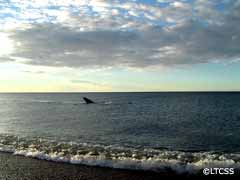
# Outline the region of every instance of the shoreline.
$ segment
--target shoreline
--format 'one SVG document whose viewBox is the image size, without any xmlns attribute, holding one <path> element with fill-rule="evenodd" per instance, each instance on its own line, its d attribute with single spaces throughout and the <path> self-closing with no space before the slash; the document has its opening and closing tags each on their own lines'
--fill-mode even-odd
<svg viewBox="0 0 240 180">
<path fill-rule="evenodd" d="M 0 179 L 17 180 L 17 179 L 32 180 L 32 179 L 39 180 L 61 179 L 68 180 L 106 180 L 110 179 L 129 180 L 156 180 L 163 176 L 165 177 L 174 176 L 179 176 L 173 172 L 163 173 L 148 171 L 134 170 L 116 169 L 104 167 L 89 166 L 83 165 L 77 165 L 59 162 L 50 161 L 37 159 L 23 156 L 15 155 L 8 153 L 4 152 L 0 152 Z M 184 176 L 189 176 L 188 174 Z"/>
<path fill-rule="evenodd" d="M 105 167 L 96 166 L 92 166 L 77 164 L 71 164 L 63 162 L 58 162 L 45 160 L 19 155 L 15 155 L 11 153 L 7 152 L 0 152 L 0 180 L 17 180 L 21 179 L 28 180 L 49 180 L 53 179 L 64 180 L 114 180 L 112 179 L 121 180 L 158 180 L 162 177 L 191 177 L 206 176 L 200 171 L 194 174 L 189 173 L 179 174 L 174 171 L 170 169 L 166 169 L 163 171 L 159 172 L 144 170 L 140 170 L 120 169 Z M 207 176 L 213 176 L 217 177 L 224 176 L 239 176 L 240 174 L 238 169 L 235 169 L 235 173 L 232 175 L 219 175 L 213 174 Z"/>
</svg>

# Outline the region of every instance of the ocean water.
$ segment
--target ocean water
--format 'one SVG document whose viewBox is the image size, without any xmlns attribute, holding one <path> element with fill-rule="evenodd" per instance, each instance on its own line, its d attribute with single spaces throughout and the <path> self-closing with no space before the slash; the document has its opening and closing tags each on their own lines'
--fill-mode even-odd
<svg viewBox="0 0 240 180">
<path fill-rule="evenodd" d="M 161 93 L 40 93 L 10 94 L 4 93 L 0 94 L 0 151 L 42 159 L 54 161 L 60 161 L 69 163 L 130 169 L 139 169 L 157 171 L 175 171 L 179 173 L 196 173 L 203 167 L 227 167 L 240 168 L 240 93 L 193 92 L 169 93 Z M 85 104 L 81 97 L 87 97 L 94 100 L 97 104 Z"/>
</svg>

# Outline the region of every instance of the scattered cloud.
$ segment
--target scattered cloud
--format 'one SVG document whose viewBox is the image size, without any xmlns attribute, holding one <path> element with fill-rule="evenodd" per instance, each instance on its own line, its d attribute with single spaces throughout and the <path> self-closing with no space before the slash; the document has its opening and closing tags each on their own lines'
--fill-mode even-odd
<svg viewBox="0 0 240 180">
<path fill-rule="evenodd" d="M 112 90 L 112 86 L 108 84 L 106 84 L 90 81 L 86 80 L 75 79 L 71 80 L 72 86 L 75 87 L 86 89 L 86 88 L 90 89 L 88 90 L 91 91 L 95 89 L 103 91 L 107 91 Z"/>
<path fill-rule="evenodd" d="M 28 73 L 41 74 L 47 73 L 44 71 L 35 71 L 25 70 L 21 72 Z"/>
<path fill-rule="evenodd" d="M 84 80 L 75 79 L 70 81 L 73 83 L 78 84 L 88 84 L 98 86 L 105 86 L 103 84 L 90 81 Z"/>
<path fill-rule="evenodd" d="M 111 2 L 102 0 L 76 1 L 78 0 L 62 1 L 45 0 L 41 1 L 31 0 L 27 1 L 9 0 L 0 3 L 0 26 L 3 32 L 7 34 L 8 46 L 13 48 L 6 54 L 0 52 L 0 62 L 5 61 L 17 61 L 17 59 L 26 59 L 21 63 L 36 65 L 81 68 L 103 68 L 110 67 L 147 68 L 153 66 L 172 66 L 190 64 L 207 63 L 213 61 L 224 62 L 236 62 L 240 57 L 240 19 L 240 5 L 239 1 L 225 0 L 219 1 L 215 0 L 211 1 L 199 0 L 192 1 L 188 0 L 183 1 L 165 0 L 157 1 L 153 4 L 134 1 L 123 2 L 115 0 Z"/>
</svg>

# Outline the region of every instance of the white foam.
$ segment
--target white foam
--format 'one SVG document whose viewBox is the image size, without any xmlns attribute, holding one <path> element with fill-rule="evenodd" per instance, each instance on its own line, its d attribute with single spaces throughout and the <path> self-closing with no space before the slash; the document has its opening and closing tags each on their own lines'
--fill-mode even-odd
<svg viewBox="0 0 240 180">
<path fill-rule="evenodd" d="M 5 146 L 1 147 L 0 148 L 0 152 L 2 152 L 13 153 L 14 151 L 11 147 Z"/>
<path fill-rule="evenodd" d="M 196 173 L 201 169 L 207 167 L 228 167 L 240 169 L 240 153 L 225 153 L 203 152 L 194 153 L 188 152 L 174 151 L 150 149 L 138 149 L 115 146 L 107 146 L 94 144 L 69 142 L 57 142 L 52 140 L 42 139 L 35 139 L 19 138 L 12 136 L 3 136 L 2 134 L 0 144 L 0 151 L 12 153 L 15 155 L 20 155 L 35 158 L 58 162 L 62 162 L 74 164 L 81 164 L 93 166 L 98 166 L 115 168 L 126 169 L 133 169 L 157 171 L 174 171 L 177 173 Z"/>
<path fill-rule="evenodd" d="M 112 101 L 108 101 L 104 102 L 105 105 L 109 105 L 112 104 Z"/>
<path fill-rule="evenodd" d="M 185 164 L 179 160 L 173 159 L 164 159 L 156 158 L 140 159 L 125 157 L 123 157 L 108 159 L 105 155 L 101 154 L 97 156 L 93 156 L 89 154 L 84 155 L 80 155 L 64 156 L 63 152 L 57 153 L 58 152 L 47 154 L 43 152 L 35 150 L 19 150 L 14 152 L 15 155 L 22 155 L 27 157 L 31 157 L 41 159 L 58 162 L 62 162 L 74 164 L 80 164 L 92 166 L 111 167 L 111 168 L 126 169 L 148 170 L 155 171 L 166 171 L 170 169 L 178 173 L 195 173 L 202 168 L 209 167 L 229 167 L 240 168 L 240 163 L 230 159 L 221 160 L 201 159 L 197 162 L 185 163 Z"/>
</svg>

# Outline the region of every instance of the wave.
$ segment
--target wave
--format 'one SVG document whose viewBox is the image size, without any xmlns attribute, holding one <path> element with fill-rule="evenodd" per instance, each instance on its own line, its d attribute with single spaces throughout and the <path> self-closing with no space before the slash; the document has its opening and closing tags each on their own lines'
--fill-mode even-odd
<svg viewBox="0 0 240 180">
<path fill-rule="evenodd" d="M 112 103 L 112 101 L 106 101 L 102 103 L 105 105 L 111 105 Z"/>
<path fill-rule="evenodd" d="M 8 135 L 0 135 L 0 152 L 8 152 L 17 155 L 52 161 L 69 163 L 74 164 L 78 164 L 125 169 L 146 170 L 161 172 L 173 171 L 176 173 L 187 173 L 191 174 L 197 173 L 202 169 L 208 167 L 228 167 L 240 169 L 240 153 L 230 153 L 208 152 L 190 152 L 174 151 L 154 149 L 140 149 L 125 147 L 110 145 L 106 145 L 69 142 L 60 142 L 53 140 L 38 138 L 24 138 Z"/>
<path fill-rule="evenodd" d="M 40 103 L 51 104 L 55 104 L 59 105 L 64 104 L 70 104 L 74 105 L 87 104 L 83 101 L 62 101 L 46 100 L 23 100 L 18 102 L 31 103 Z M 104 105 L 111 105 L 112 103 L 112 101 L 105 101 L 101 102 L 97 103 L 97 104 Z"/>
<path fill-rule="evenodd" d="M 63 104 L 73 104 L 74 105 L 85 104 L 85 102 L 83 101 L 73 102 L 75 101 L 61 101 L 47 100 L 29 100 L 27 101 L 22 101 L 25 103 L 38 103 L 53 104 L 60 104 L 58 105 Z"/>
</svg>

